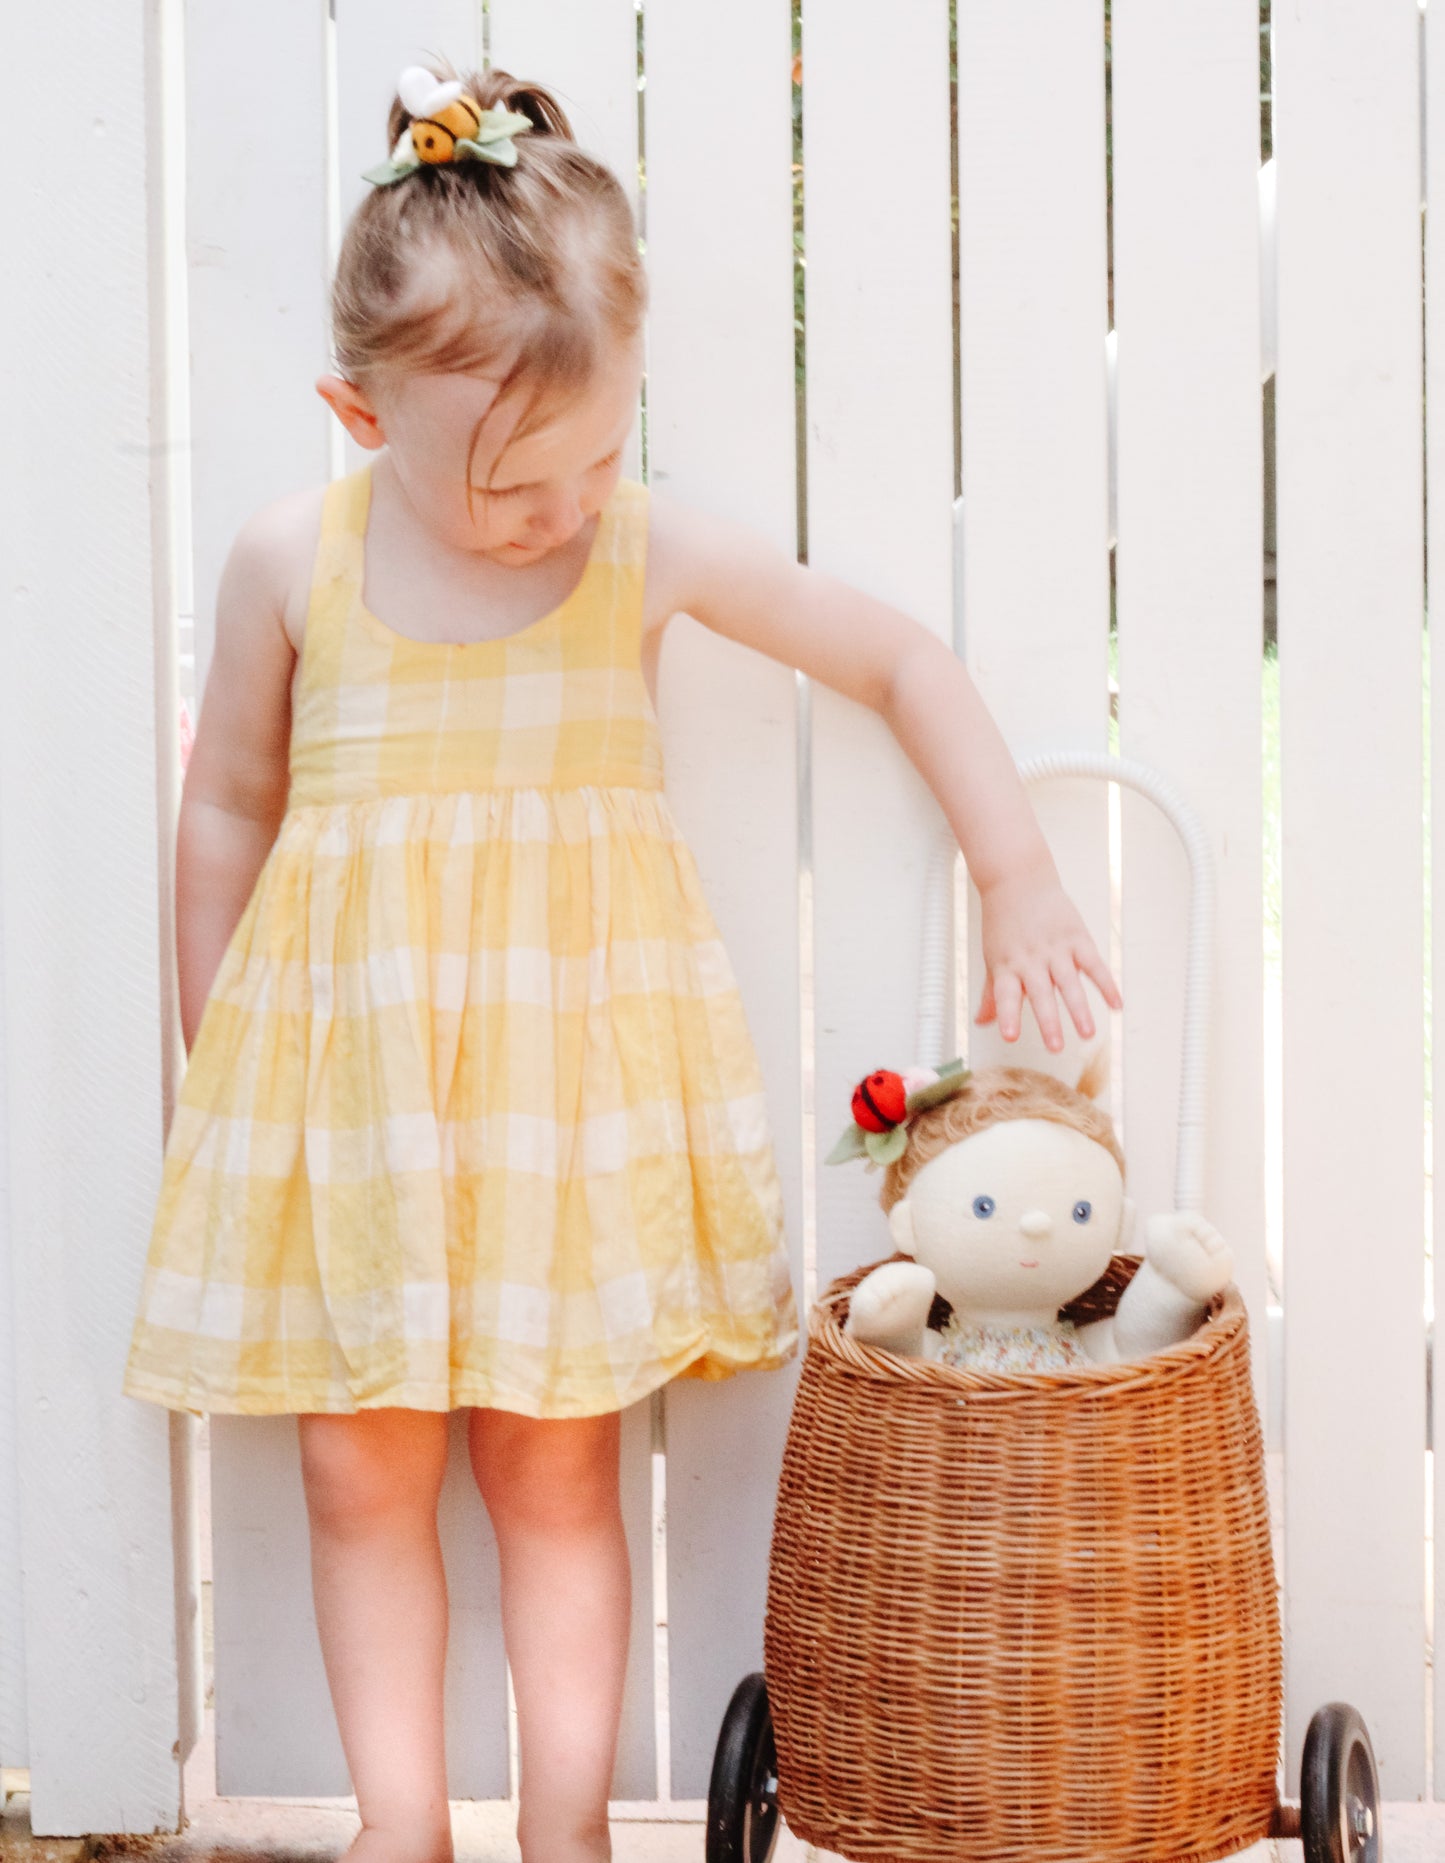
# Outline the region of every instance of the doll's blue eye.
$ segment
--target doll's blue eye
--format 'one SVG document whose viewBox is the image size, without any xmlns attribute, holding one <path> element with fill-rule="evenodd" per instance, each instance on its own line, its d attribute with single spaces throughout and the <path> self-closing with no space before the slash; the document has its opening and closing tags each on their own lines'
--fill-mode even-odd
<svg viewBox="0 0 1445 1863">
<path fill-rule="evenodd" d="M 995 1211 L 996 1205 L 995 1200 L 987 1195 L 979 1195 L 973 1201 L 972 1209 L 975 1216 L 981 1219 L 986 1219 L 992 1216 Z"/>
<path fill-rule="evenodd" d="M 1075 1205 L 1072 1212 L 1074 1221 L 1081 1224 L 1087 1223 L 1090 1219 L 1092 1214 L 1092 1204 L 1086 1200 L 1080 1200 Z"/>
</svg>

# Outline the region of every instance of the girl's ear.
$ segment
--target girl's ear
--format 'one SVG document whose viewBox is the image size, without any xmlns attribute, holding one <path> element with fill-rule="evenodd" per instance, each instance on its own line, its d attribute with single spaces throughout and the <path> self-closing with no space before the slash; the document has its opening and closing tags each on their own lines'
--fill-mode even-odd
<svg viewBox="0 0 1445 1863">
<path fill-rule="evenodd" d="M 915 1254 L 914 1230 L 909 1200 L 905 1197 L 896 1201 L 888 1213 L 889 1230 L 896 1250 L 910 1256 Z"/>
<path fill-rule="evenodd" d="M 325 374 L 316 381 L 316 389 L 357 444 L 368 450 L 377 450 L 386 443 L 377 413 L 366 395 L 354 384 L 335 374 Z"/>
</svg>

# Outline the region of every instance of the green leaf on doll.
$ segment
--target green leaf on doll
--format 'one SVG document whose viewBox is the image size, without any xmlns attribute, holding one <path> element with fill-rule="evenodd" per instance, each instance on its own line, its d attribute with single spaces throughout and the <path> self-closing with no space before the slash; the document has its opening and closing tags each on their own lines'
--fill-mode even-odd
<svg viewBox="0 0 1445 1863">
<path fill-rule="evenodd" d="M 844 1131 L 825 1160 L 825 1164 L 836 1164 L 850 1161 L 866 1155 L 863 1130 L 853 1121 Z"/>
<path fill-rule="evenodd" d="M 868 1155 L 876 1164 L 888 1164 L 901 1156 L 907 1146 L 908 1134 L 905 1127 L 899 1126 L 884 1132 L 870 1132 L 865 1135 L 864 1144 Z"/>
</svg>

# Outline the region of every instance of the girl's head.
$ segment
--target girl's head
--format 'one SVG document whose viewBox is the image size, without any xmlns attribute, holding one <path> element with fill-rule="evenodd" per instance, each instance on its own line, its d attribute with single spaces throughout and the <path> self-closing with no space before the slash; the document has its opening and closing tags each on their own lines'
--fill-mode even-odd
<svg viewBox="0 0 1445 1863">
<path fill-rule="evenodd" d="M 397 183 L 372 188 L 353 214 L 344 236 L 332 292 L 333 343 L 341 374 L 324 375 L 316 386 L 355 439 L 368 449 L 387 445 L 394 470 L 419 518 L 444 542 L 520 566 L 565 542 L 611 495 L 636 409 L 647 293 L 631 208 L 614 174 L 575 143 L 565 113 L 547 91 L 500 72 L 458 74 L 437 62 L 438 79 L 458 77 L 479 109 L 502 107 L 527 117 L 533 128 L 515 137 L 516 167 L 477 161 L 425 163 Z M 388 152 L 411 119 L 396 97 L 386 126 Z"/>
</svg>

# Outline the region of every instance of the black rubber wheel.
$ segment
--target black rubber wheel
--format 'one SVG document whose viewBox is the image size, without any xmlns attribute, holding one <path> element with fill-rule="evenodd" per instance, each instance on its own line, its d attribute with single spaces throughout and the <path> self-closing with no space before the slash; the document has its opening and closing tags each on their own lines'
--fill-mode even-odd
<svg viewBox="0 0 1445 1863">
<path fill-rule="evenodd" d="M 1360 1714 L 1346 1703 L 1333 1702 L 1319 1709 L 1311 1719 L 1304 1746 L 1301 1776 L 1301 1835 L 1306 1863 L 1378 1863 L 1381 1856 L 1378 1771 L 1368 1731 Z"/>
<path fill-rule="evenodd" d="M 745 1677 L 736 1687 L 724 1717 L 710 1777 L 705 1863 L 767 1863 L 778 1837 L 776 1748 L 764 1674 L 756 1672 Z"/>
</svg>

